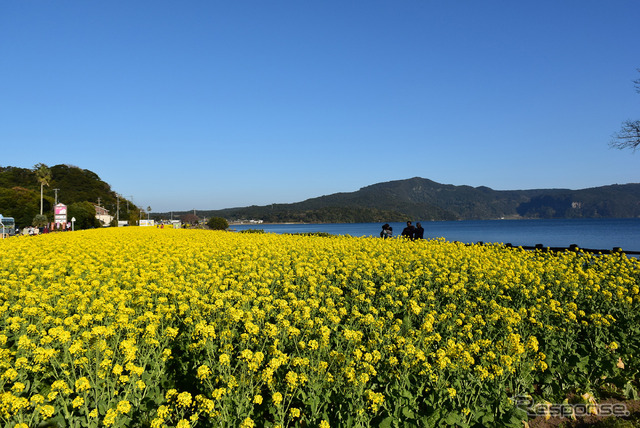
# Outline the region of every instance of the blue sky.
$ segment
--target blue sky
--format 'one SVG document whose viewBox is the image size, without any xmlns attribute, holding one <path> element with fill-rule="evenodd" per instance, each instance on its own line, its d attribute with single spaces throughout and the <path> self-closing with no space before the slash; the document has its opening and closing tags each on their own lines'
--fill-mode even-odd
<svg viewBox="0 0 640 428">
<path fill-rule="evenodd" d="M 349 192 L 374 183 L 420 176 L 446 184 L 486 186 L 496 189 L 570 188 L 576 189 L 619 183 L 639 182 L 640 153 L 610 149 L 608 143 L 625 119 L 640 119 L 640 94 L 635 92 L 633 80 L 640 78 L 640 4 L 637 0 L 497 1 L 456 0 L 448 1 L 250 1 L 128 1 L 4 0 L 0 4 L 0 166 L 31 167 L 37 163 L 74 165 L 94 172 L 121 194 L 154 211 L 209 209 L 291 202 L 338 192 Z"/>
</svg>

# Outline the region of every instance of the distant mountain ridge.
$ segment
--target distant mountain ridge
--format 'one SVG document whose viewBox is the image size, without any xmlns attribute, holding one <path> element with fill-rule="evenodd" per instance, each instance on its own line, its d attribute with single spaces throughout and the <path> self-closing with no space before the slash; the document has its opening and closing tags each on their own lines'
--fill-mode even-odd
<svg viewBox="0 0 640 428">
<path fill-rule="evenodd" d="M 483 186 L 477 187 L 442 184 L 425 178 L 415 177 L 409 179 L 392 181 L 370 185 L 353 192 L 337 193 L 318 197 L 295 203 L 231 208 L 219 210 L 199 211 L 199 215 L 224 217 L 231 221 L 243 219 L 261 219 L 266 222 L 376 222 L 416 220 L 459 220 L 513 218 L 619 218 L 640 217 L 640 183 L 604 186 L 577 190 L 564 189 L 496 190 Z"/>
<path fill-rule="evenodd" d="M 344 192 L 321 196 L 294 203 L 230 208 L 219 210 L 198 210 L 199 215 L 208 217 L 219 216 L 231 221 L 243 219 L 260 219 L 266 222 L 278 222 L 337 223 L 483 219 L 516 218 L 619 218 L 640 217 L 640 183 L 604 186 L 578 190 L 560 189 L 515 190 L 499 191 L 483 186 L 478 187 L 443 184 L 424 178 L 413 178 L 373 184 L 352 192 Z M 66 204 L 83 203 L 99 204 L 115 214 L 119 204 L 120 219 L 137 219 L 140 213 L 139 208 L 117 194 L 95 172 L 68 165 L 51 166 L 52 180 L 44 189 L 44 212 L 51 214 L 55 196 L 54 189 L 59 189 L 58 200 Z M 13 216 L 21 226 L 29 224 L 40 208 L 40 188 L 33 170 L 0 165 L 0 213 L 6 216 Z M 169 218 L 171 213 L 151 213 L 153 218 Z M 172 215 L 191 214 L 191 211 L 174 211 Z"/>
</svg>

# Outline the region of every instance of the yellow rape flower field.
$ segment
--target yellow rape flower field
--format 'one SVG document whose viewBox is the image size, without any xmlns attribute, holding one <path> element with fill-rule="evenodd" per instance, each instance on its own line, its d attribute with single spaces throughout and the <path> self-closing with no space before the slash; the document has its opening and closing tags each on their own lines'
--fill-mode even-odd
<svg viewBox="0 0 640 428">
<path fill-rule="evenodd" d="M 585 398 L 593 409 L 606 394 L 637 399 L 640 337 L 639 295 L 640 266 L 637 260 L 620 255 L 601 256 L 575 252 L 560 253 L 532 252 L 495 245 L 466 245 L 436 240 L 413 242 L 396 239 L 303 236 L 129 227 L 13 238 L 0 241 L 0 422 L 7 427 L 63 426 L 68 427 L 264 427 L 465 426 L 522 426 L 532 409 L 522 407 L 522 396 L 532 403 L 560 403 L 570 395 Z"/>
</svg>

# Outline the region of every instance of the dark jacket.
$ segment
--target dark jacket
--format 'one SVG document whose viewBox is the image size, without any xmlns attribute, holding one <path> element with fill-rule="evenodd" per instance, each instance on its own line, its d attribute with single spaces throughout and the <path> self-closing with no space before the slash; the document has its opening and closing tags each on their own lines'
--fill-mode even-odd
<svg viewBox="0 0 640 428">
<path fill-rule="evenodd" d="M 404 228 L 401 235 L 406 237 L 410 239 L 414 239 L 415 227 L 413 226 L 408 226 Z"/>
</svg>

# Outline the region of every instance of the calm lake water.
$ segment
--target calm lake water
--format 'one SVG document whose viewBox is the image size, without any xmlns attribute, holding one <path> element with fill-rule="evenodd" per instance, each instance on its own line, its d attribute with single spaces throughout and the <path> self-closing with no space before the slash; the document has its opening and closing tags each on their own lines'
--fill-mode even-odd
<svg viewBox="0 0 640 428">
<path fill-rule="evenodd" d="M 467 221 L 427 221 L 422 223 L 425 239 L 436 238 L 443 238 L 449 241 L 457 241 L 467 243 L 483 242 L 488 243 L 510 243 L 515 246 L 533 246 L 540 243 L 547 247 L 567 247 L 574 243 L 582 248 L 610 250 L 616 246 L 628 251 L 640 251 L 640 219 L 542 219 L 538 220 L 497 220 Z M 383 223 L 353 223 L 351 224 L 283 224 L 237 225 L 230 226 L 231 230 L 261 229 L 266 232 L 279 233 L 324 232 L 337 235 L 366 236 L 378 237 Z M 389 223 L 393 228 L 394 237 L 400 235 L 405 223 Z"/>
</svg>

